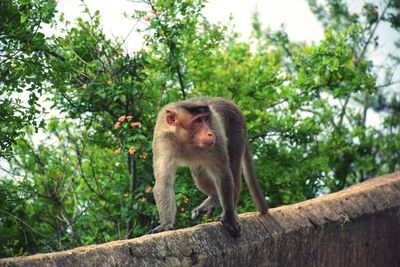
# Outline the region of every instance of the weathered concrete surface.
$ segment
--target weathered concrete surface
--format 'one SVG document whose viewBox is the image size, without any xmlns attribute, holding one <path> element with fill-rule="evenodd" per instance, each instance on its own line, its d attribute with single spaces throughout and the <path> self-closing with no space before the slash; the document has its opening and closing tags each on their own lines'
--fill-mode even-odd
<svg viewBox="0 0 400 267">
<path fill-rule="evenodd" d="M 354 186 L 340 192 L 292 205 L 271 209 L 267 215 L 260 217 L 253 213 L 241 215 L 243 234 L 239 239 L 235 240 L 229 237 L 219 223 L 210 223 L 189 228 L 152 235 L 129 240 L 119 241 L 79 248 L 67 251 L 47 254 L 40 254 L 27 257 L 9 258 L 0 260 L 0 266 L 193 266 L 330 266 L 400 266 L 400 171 L 386 176 L 376 178 Z"/>
</svg>

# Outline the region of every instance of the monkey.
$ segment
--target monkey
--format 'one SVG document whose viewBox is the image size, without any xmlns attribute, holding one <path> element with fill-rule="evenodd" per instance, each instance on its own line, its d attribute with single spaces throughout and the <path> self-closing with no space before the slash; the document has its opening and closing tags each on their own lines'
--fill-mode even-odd
<svg viewBox="0 0 400 267">
<path fill-rule="evenodd" d="M 171 230 L 173 226 L 176 210 L 174 187 L 175 174 L 178 166 L 188 166 L 196 184 L 200 190 L 208 196 L 198 207 L 193 210 L 191 215 L 192 219 L 196 219 L 205 214 L 211 215 L 218 204 L 222 206 L 222 214 L 218 219 L 222 224 L 223 228 L 234 238 L 241 236 L 241 227 L 236 210 L 237 203 L 239 199 L 241 184 L 241 167 L 257 209 L 260 214 L 266 214 L 268 207 L 257 180 L 252 160 L 252 156 L 248 142 L 245 119 L 239 108 L 232 102 L 224 98 L 192 98 L 187 100 L 179 101 L 168 104 L 159 111 L 155 127 L 152 145 L 153 153 L 153 165 L 155 184 L 153 192 L 160 218 L 160 225 L 148 232 L 150 234 Z"/>
</svg>

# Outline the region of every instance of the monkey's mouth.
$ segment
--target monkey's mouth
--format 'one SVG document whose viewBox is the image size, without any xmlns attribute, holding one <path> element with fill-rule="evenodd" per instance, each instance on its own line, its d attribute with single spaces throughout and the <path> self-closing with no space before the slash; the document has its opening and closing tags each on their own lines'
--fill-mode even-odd
<svg viewBox="0 0 400 267">
<path fill-rule="evenodd" d="M 202 143 L 198 143 L 197 146 L 202 149 L 208 150 L 213 149 L 215 142 L 200 142 Z"/>
</svg>

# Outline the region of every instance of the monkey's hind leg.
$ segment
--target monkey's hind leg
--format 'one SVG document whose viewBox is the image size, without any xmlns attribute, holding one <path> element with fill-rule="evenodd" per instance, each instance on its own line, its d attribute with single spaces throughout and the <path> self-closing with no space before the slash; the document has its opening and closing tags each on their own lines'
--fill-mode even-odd
<svg viewBox="0 0 400 267">
<path fill-rule="evenodd" d="M 208 216 L 212 216 L 213 212 L 214 212 L 216 207 L 218 204 L 218 199 L 215 197 L 210 196 L 202 202 L 199 206 L 192 210 L 191 218 L 194 220 L 195 220 L 201 217 L 202 215 L 207 214 Z"/>
<path fill-rule="evenodd" d="M 211 216 L 219 202 L 217 192 L 213 180 L 210 179 L 204 168 L 200 167 L 192 167 L 191 170 L 192 175 L 196 183 L 200 190 L 208 196 L 201 204 L 192 211 L 191 218 L 194 220 L 199 218 L 206 213 L 209 216 Z"/>
</svg>

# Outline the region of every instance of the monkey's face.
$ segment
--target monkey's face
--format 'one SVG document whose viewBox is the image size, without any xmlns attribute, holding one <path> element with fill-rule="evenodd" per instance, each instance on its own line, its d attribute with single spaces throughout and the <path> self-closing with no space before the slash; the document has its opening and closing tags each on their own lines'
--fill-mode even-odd
<svg viewBox="0 0 400 267">
<path fill-rule="evenodd" d="M 194 116 L 191 120 L 191 126 L 189 127 L 189 131 L 191 128 L 191 135 L 193 142 L 194 145 L 202 149 L 211 149 L 215 146 L 216 137 L 214 133 L 210 127 L 211 119 L 211 114 L 209 113 L 203 113 L 205 114 L 201 114 Z"/>
<path fill-rule="evenodd" d="M 194 115 L 186 112 L 181 112 L 175 113 L 173 118 L 168 118 L 169 115 L 167 113 L 167 121 L 171 126 L 175 126 L 176 130 L 175 132 L 178 139 L 183 145 L 188 145 L 205 150 L 210 150 L 215 146 L 216 137 L 210 126 L 211 126 L 211 120 L 212 116 L 211 112 L 207 112 Z"/>
</svg>

